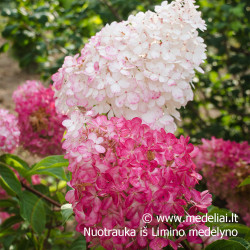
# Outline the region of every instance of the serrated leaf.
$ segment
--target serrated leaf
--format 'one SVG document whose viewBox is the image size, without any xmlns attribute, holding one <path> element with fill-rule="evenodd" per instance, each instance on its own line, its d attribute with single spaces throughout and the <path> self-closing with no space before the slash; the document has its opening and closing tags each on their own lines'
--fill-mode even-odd
<svg viewBox="0 0 250 250">
<path fill-rule="evenodd" d="M 246 249 L 243 245 L 238 242 L 229 240 L 218 240 L 214 242 L 206 247 L 206 250 L 216 250 L 214 249 L 223 250 L 246 250 Z"/>
<path fill-rule="evenodd" d="M 0 174 L 2 179 L 5 183 L 10 189 L 13 192 L 21 196 L 22 192 L 21 188 L 21 184 L 17 178 L 17 177 L 13 171 L 7 166 L 4 164 L 0 162 L 0 166 L 1 170 Z"/>
<path fill-rule="evenodd" d="M 30 176 L 36 174 L 40 174 L 49 175 L 63 180 L 67 180 L 67 178 L 65 172 L 63 168 L 64 167 L 68 166 L 68 160 L 63 158 L 65 157 L 62 155 L 56 155 L 54 156 L 50 156 L 45 158 L 38 163 L 33 166 L 31 170 L 27 172 L 26 176 Z"/>
<path fill-rule="evenodd" d="M 41 235 L 43 231 L 44 231 L 46 222 L 46 217 L 44 205 L 43 201 L 38 197 L 32 193 L 27 191 L 24 191 L 21 199 L 20 202 L 21 216 L 30 223 L 30 224 L 34 231 Z"/>
</svg>

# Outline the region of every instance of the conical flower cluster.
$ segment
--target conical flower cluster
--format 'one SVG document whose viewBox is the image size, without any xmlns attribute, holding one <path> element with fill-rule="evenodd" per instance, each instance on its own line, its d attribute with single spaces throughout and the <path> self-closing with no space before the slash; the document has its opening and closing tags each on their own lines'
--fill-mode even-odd
<svg viewBox="0 0 250 250">
<path fill-rule="evenodd" d="M 135 249 L 144 248 L 148 245 L 155 246 L 159 239 L 150 233 L 154 229 L 156 233 L 158 228 L 167 228 L 167 224 L 157 222 L 155 219 L 147 225 L 142 219 L 144 214 L 149 214 L 153 217 L 176 215 L 184 217 L 186 214 L 195 215 L 199 212 L 207 213 L 207 208 L 211 203 L 211 195 L 206 191 L 201 193 L 193 189 L 201 177 L 195 170 L 195 166 L 191 158 L 194 147 L 188 143 L 189 139 L 182 136 L 178 140 L 174 135 L 163 130 L 152 130 L 148 125 L 142 124 L 140 117 L 129 120 L 122 118 L 112 118 L 108 121 L 106 116 L 99 116 L 87 124 L 80 126 L 74 126 L 75 122 L 84 119 L 80 113 L 74 112 L 71 119 L 64 121 L 64 125 L 68 128 L 63 146 L 67 152 L 66 156 L 69 160 L 69 169 L 72 173 L 72 179 L 69 185 L 74 189 L 67 193 L 66 199 L 72 204 L 77 223 L 77 230 L 86 236 L 86 229 L 93 229 L 124 230 L 124 228 L 135 231 L 138 237 L 119 236 L 87 237 L 87 240 L 92 242 L 92 246 L 100 244 L 107 249 L 124 249 L 128 247 Z M 170 241 L 164 240 L 165 245 L 172 244 L 176 250 L 179 243 L 176 237 Z M 149 233 L 147 237 L 140 236 L 138 231 L 146 225 Z M 179 223 L 178 228 L 191 228 L 194 222 L 187 225 Z M 187 239 L 192 242 L 198 240 L 191 237 Z M 155 250 L 160 248 L 151 247 Z"/>
<path fill-rule="evenodd" d="M 61 143 L 64 131 L 64 127 L 62 126 L 62 122 L 64 118 L 63 115 L 57 114 L 55 106 L 54 93 L 51 87 L 46 89 L 39 81 L 32 80 L 34 81 L 28 81 L 24 84 L 18 87 L 18 89 L 14 92 L 13 97 L 15 104 L 15 110 L 18 114 L 18 124 L 20 129 L 21 135 L 21 142 L 24 147 L 32 152 L 41 155 L 62 154 Z"/>
<path fill-rule="evenodd" d="M 192 0 L 176 0 L 169 4 L 165 2 L 155 8 L 155 12 L 139 13 L 135 16 L 130 16 L 127 21 L 107 25 L 86 44 L 80 55 L 66 57 L 63 65 L 53 77 L 56 99 L 56 105 L 58 112 L 65 114 L 73 110 L 75 106 L 91 109 L 100 114 L 107 113 L 109 117 L 123 117 L 127 119 L 138 117 L 153 129 L 165 128 L 167 132 L 173 133 L 176 129 L 173 117 L 179 119 L 178 109 L 185 106 L 187 102 L 193 99 L 193 93 L 190 85 L 196 70 L 203 71 L 199 66 L 206 58 L 204 41 L 198 34 L 198 29 L 205 30 L 205 24 Z"/>
</svg>

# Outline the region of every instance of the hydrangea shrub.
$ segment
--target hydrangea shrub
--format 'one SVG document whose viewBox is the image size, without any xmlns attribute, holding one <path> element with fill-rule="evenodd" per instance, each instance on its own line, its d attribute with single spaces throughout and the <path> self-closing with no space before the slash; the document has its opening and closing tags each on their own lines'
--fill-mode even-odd
<svg viewBox="0 0 250 250">
<path fill-rule="evenodd" d="M 135 16 L 130 16 L 127 21 L 107 25 L 87 43 L 79 55 L 65 58 L 62 68 L 52 77 L 56 100 L 55 104 L 58 112 L 69 117 L 63 123 L 67 130 L 63 147 L 66 151 L 66 157 L 69 161 L 69 170 L 73 173 L 70 185 L 73 189 L 67 193 L 66 198 L 73 206 L 78 231 L 85 235 L 87 240 L 93 246 L 101 245 L 107 249 L 137 249 L 149 246 L 153 249 L 160 249 L 170 244 L 176 250 L 182 241 L 186 239 L 191 242 L 202 243 L 202 239 L 198 237 L 170 237 L 163 238 L 153 236 L 150 230 L 164 229 L 168 227 L 187 231 L 193 228 L 206 228 L 204 223 L 190 222 L 182 222 L 176 225 L 157 223 L 155 216 L 160 215 L 195 215 L 199 212 L 206 213 L 211 201 L 211 195 L 206 191 L 199 193 L 194 187 L 202 177 L 195 171 L 195 166 L 191 158 L 194 149 L 193 145 L 188 143 L 189 139 L 182 136 L 179 140 L 172 134 L 176 129 L 173 117 L 180 118 L 177 110 L 193 98 L 191 82 L 196 70 L 201 71 L 200 65 L 205 58 L 205 45 L 197 30 L 205 30 L 205 25 L 193 1 L 176 0 L 171 3 L 163 2 L 161 6 L 156 6 L 154 12 L 139 13 Z M 137 232 L 146 225 L 141 218 L 145 212 L 153 216 L 153 221 L 147 225 L 148 237 L 88 236 L 84 233 L 86 229 L 132 229 Z"/>
<path fill-rule="evenodd" d="M 62 124 L 63 119 L 64 119 L 63 115 L 56 113 L 54 96 L 53 98 L 54 93 L 51 87 L 47 88 L 44 87 L 41 82 L 33 80 L 32 81 L 28 81 L 24 84 L 18 87 L 18 88 L 13 94 L 13 99 L 15 103 L 15 110 L 18 114 L 18 124 L 20 129 L 21 135 L 21 142 L 24 148 L 28 149 L 33 153 L 40 155 L 47 155 L 62 154 L 61 143 L 64 131 Z"/>
</svg>

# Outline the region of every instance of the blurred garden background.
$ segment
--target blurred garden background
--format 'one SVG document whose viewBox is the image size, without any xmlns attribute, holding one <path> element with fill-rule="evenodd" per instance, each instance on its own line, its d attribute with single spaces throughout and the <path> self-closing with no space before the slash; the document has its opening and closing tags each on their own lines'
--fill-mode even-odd
<svg viewBox="0 0 250 250">
<path fill-rule="evenodd" d="M 63 63 L 65 56 L 79 53 L 88 39 L 108 23 L 125 20 L 131 14 L 135 14 L 140 11 L 154 10 L 154 6 L 161 3 L 161 0 L 50 0 L 0 0 L 0 108 L 8 109 L 11 113 L 15 113 L 15 105 L 12 99 L 13 92 L 27 80 L 41 80 L 47 88 L 52 83 L 51 76 L 60 68 Z M 178 129 L 175 136 L 190 136 L 193 144 L 198 145 L 202 143 L 202 138 L 211 140 L 213 136 L 227 140 L 241 142 L 250 140 L 250 67 L 250 6 L 248 1 L 234 0 L 196 0 L 207 26 L 207 30 L 199 33 L 207 46 L 207 59 L 201 66 L 204 70 L 204 74 L 197 73 L 193 81 L 194 89 L 194 101 L 188 103 L 186 107 L 181 109 L 181 121 L 177 121 Z M 40 194 L 33 190 L 33 199 L 26 197 L 31 206 L 27 212 L 34 212 L 36 216 L 41 215 L 41 221 L 32 221 L 28 218 L 18 232 L 13 230 L 13 225 L 22 222 L 25 216 L 19 216 L 17 207 L 21 204 L 10 189 L 10 193 L 13 197 L 0 203 L 9 214 L 15 214 L 0 230 L 0 247 L 7 249 L 85 249 L 85 239 L 75 232 L 75 221 L 64 223 L 72 217 L 73 212 L 67 210 L 61 215 L 60 206 L 66 203 L 65 194 L 69 189 L 66 184 L 70 179 L 70 173 L 53 169 L 53 165 L 67 166 L 67 161 L 60 156 L 37 164 L 37 168 L 43 164 L 52 168 L 51 172 L 33 171 L 32 175 L 39 174 L 43 177 L 35 184 L 29 181 L 32 188 L 37 190 Z M 40 155 L 32 153 L 20 147 L 15 153 L 21 158 L 25 160 L 28 164 L 13 156 L 0 156 L 0 164 L 8 164 L 16 170 L 25 166 L 26 170 L 34 167 L 36 163 L 42 159 Z M 213 194 L 213 205 L 223 208 L 212 207 L 209 212 L 227 214 L 225 197 Z M 238 171 L 232 172 L 237 178 L 236 187 L 249 175 L 249 166 L 239 159 Z M 34 210 L 36 203 L 36 195 L 40 196 L 42 192 L 56 203 L 50 204 L 48 199 L 39 209 Z M 234 205 L 240 203 L 241 198 L 248 201 L 249 185 L 241 188 Z M 238 227 L 241 237 L 248 235 L 249 241 L 249 231 L 244 224 Z M 208 188 L 204 180 L 197 190 L 202 191 Z M 209 176 L 210 172 L 201 165 L 198 170 Z M 242 151 L 247 152 L 249 147 L 246 142 L 242 147 Z M 217 179 L 224 174 L 220 172 L 214 174 L 213 178 Z M 222 191 L 224 182 L 231 182 L 220 178 L 222 186 L 218 187 Z M 248 249 L 249 245 L 243 240 L 239 241 Z M 213 157 L 226 157 L 226 153 L 219 154 Z M 13 242 L 18 242 L 17 247 L 11 248 Z M 239 222 L 245 224 L 242 214 Z M 248 203 L 245 207 L 245 211 L 249 210 Z M 230 169 L 224 172 L 230 175 Z M 245 159 L 250 155 L 241 156 Z M 239 144 L 235 144 L 233 147 L 237 148 Z M 220 145 L 220 141 L 214 143 Z M 247 182 L 249 184 L 249 176 Z"/>
</svg>

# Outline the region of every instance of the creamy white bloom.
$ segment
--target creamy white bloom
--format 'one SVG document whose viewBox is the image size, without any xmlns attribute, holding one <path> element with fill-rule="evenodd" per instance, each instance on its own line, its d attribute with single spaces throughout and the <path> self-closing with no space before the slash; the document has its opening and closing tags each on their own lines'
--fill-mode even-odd
<svg viewBox="0 0 250 250">
<path fill-rule="evenodd" d="M 57 111 L 68 115 L 76 106 L 91 109 L 100 114 L 106 113 L 110 116 L 123 116 L 127 119 L 139 117 L 154 129 L 163 127 L 169 132 L 174 132 L 176 128 L 173 117 L 179 119 L 179 114 L 177 110 L 193 99 L 193 93 L 190 84 L 195 74 L 195 70 L 202 72 L 200 65 L 206 57 L 205 53 L 206 47 L 203 40 L 198 34 L 198 30 L 206 30 L 205 22 L 201 18 L 201 14 L 192 0 L 177 0 L 168 4 L 165 0 L 161 6 L 155 6 L 155 12 L 150 11 L 129 16 L 128 20 L 119 23 L 115 22 L 105 26 L 101 31 L 91 38 L 79 55 L 72 57 L 66 57 L 63 65 L 53 77 Z"/>
</svg>

